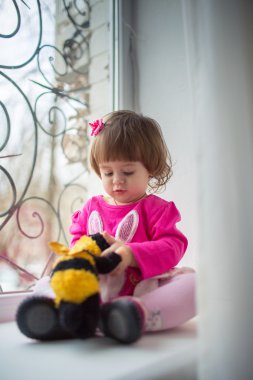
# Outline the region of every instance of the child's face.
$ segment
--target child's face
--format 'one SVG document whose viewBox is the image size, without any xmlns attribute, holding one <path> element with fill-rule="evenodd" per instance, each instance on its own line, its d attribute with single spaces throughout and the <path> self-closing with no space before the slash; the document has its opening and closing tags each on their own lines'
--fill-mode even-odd
<svg viewBox="0 0 253 380">
<path fill-rule="evenodd" d="M 150 175 L 146 169 L 141 162 L 137 161 L 112 161 L 108 162 L 104 162 L 99 165 L 102 182 L 104 188 L 108 195 L 112 197 L 118 204 L 125 204 L 130 203 L 136 201 L 141 198 L 145 194 L 148 184 Z"/>
</svg>

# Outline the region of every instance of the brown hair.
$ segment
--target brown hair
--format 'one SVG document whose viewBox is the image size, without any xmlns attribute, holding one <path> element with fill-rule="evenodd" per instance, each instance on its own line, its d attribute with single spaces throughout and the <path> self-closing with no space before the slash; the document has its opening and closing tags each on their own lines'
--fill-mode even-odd
<svg viewBox="0 0 253 380">
<path fill-rule="evenodd" d="M 170 154 L 164 140 L 160 126 L 155 120 L 137 113 L 130 111 L 121 110 L 110 113 L 103 118 L 105 125 L 103 129 L 94 139 L 91 147 L 90 160 L 91 166 L 100 177 L 99 163 L 118 160 L 129 161 L 140 161 L 150 174 L 150 179 L 149 186 L 154 192 L 160 190 L 166 185 L 172 174 L 172 166 Z"/>
</svg>

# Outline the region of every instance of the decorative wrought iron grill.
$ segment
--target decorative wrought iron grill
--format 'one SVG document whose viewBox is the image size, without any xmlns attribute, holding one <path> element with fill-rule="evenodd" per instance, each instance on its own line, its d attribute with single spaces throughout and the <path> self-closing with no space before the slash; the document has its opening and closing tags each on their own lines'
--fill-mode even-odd
<svg viewBox="0 0 253 380">
<path fill-rule="evenodd" d="M 103 1 L 37 0 L 2 0 L 0 4 L 0 184 L 0 283 L 2 291 L 18 290 L 25 289 L 49 270 L 51 257 L 47 242 L 51 240 L 60 240 L 68 243 L 68 227 L 71 213 L 84 202 L 86 194 L 85 180 L 88 176 L 87 154 L 89 142 L 87 135 L 87 125 L 92 112 L 90 99 L 92 86 L 91 75 L 93 61 L 90 42 L 97 28 L 109 28 L 105 21 L 91 29 L 91 19 L 100 3 L 109 4 Z M 95 80 L 109 82 L 109 65 L 103 67 L 104 76 Z"/>
</svg>

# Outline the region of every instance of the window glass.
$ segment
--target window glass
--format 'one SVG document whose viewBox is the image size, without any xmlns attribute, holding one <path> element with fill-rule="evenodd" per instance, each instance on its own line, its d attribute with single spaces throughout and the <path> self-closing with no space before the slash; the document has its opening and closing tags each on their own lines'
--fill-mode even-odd
<svg viewBox="0 0 253 380">
<path fill-rule="evenodd" d="M 49 241 L 56 240 L 68 245 L 69 241 L 68 227 L 70 223 L 71 214 L 84 203 L 89 189 L 90 175 L 87 159 L 89 144 L 88 122 L 112 110 L 111 81 L 111 34 L 110 1 L 30 0 L 15 1 L 2 0 L 0 4 L 0 191 L 0 284 L 2 292 L 6 292 L 29 289 L 36 280 L 49 272 L 52 259 L 52 255 L 48 246 Z"/>
</svg>

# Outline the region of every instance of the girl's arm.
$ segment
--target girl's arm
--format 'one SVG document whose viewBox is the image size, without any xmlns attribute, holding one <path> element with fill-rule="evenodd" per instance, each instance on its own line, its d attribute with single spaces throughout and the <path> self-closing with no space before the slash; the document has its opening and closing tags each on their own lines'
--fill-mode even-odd
<svg viewBox="0 0 253 380">
<path fill-rule="evenodd" d="M 70 247 L 72 247 L 77 240 L 82 236 L 87 234 L 87 229 L 88 211 L 87 213 L 88 205 L 89 200 L 81 211 L 79 210 L 75 212 L 72 216 L 71 224 L 69 230 L 72 236 L 71 242 L 70 243 Z"/>
<path fill-rule="evenodd" d="M 118 275 L 122 272 L 126 270 L 128 266 L 137 267 L 138 267 L 138 263 L 136 261 L 132 251 L 130 247 L 122 242 L 116 239 L 105 231 L 104 230 L 103 235 L 110 247 L 102 252 L 102 257 L 105 257 L 113 252 L 117 253 L 121 258 L 121 261 L 117 267 L 112 271 L 111 271 L 110 275 L 115 276 L 113 275 Z"/>
<path fill-rule="evenodd" d="M 161 274 L 176 266 L 184 255 L 188 244 L 186 237 L 176 228 L 176 223 L 180 221 L 180 215 L 176 207 L 172 201 L 165 207 L 154 210 L 152 210 L 149 216 L 147 228 L 150 236 L 150 241 L 127 243 L 132 252 L 144 279 Z"/>
<path fill-rule="evenodd" d="M 103 256 L 113 251 L 121 255 L 122 259 L 121 263 L 119 265 L 111 274 L 118 274 L 125 270 L 128 266 L 137 267 L 139 268 L 144 279 L 152 277 L 163 273 L 176 266 L 183 256 L 186 250 L 188 242 L 185 236 L 176 228 L 176 224 L 180 219 L 180 215 L 173 202 L 169 202 L 165 207 L 154 208 L 147 218 L 142 219 L 150 221 L 146 227 L 151 238 L 147 241 L 127 243 L 117 240 L 104 231 L 104 237 L 111 246 L 103 252 Z"/>
</svg>

